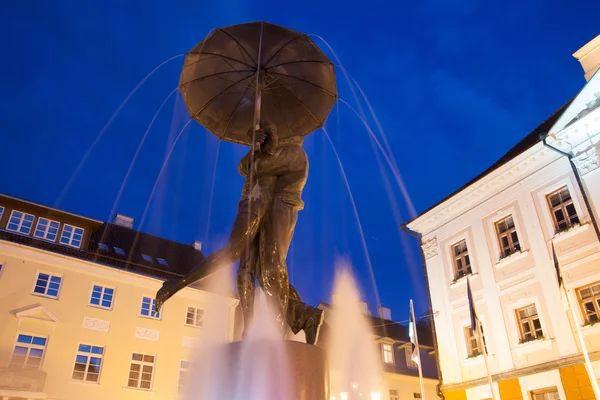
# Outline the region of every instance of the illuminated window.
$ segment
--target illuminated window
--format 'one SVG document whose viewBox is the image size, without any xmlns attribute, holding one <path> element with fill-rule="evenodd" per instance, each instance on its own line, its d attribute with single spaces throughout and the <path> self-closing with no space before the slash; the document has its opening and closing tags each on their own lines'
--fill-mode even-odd
<svg viewBox="0 0 600 400">
<path fill-rule="evenodd" d="M 111 309 L 113 301 L 114 293 L 114 288 L 105 287 L 98 285 L 93 285 L 92 292 L 89 304 L 98 307 L 107 309 Z"/>
<path fill-rule="evenodd" d="M 599 322 L 600 318 L 600 283 L 595 283 L 595 284 L 585 287 L 577 289 L 578 296 L 579 302 L 585 317 L 585 321 L 587 324 Z"/>
<path fill-rule="evenodd" d="M 385 342 L 382 346 L 383 359 L 384 363 L 389 364 L 394 364 L 393 344 L 385 344 Z"/>
<path fill-rule="evenodd" d="M 452 247 L 452 251 L 454 258 L 455 279 L 459 279 L 463 277 L 472 273 L 469 255 L 466 242 L 467 241 L 463 240 Z"/>
<path fill-rule="evenodd" d="M 124 249 L 117 247 L 113 247 L 113 249 L 115 253 L 120 255 L 122 256 L 126 256 L 126 253 Z"/>
<path fill-rule="evenodd" d="M 98 243 L 98 248 L 103 251 L 109 252 L 111 251 L 109 246 L 103 243 Z"/>
<path fill-rule="evenodd" d="M 464 330 L 467 347 L 468 357 L 477 357 L 483 353 L 480 347 L 479 342 L 477 338 L 476 332 L 473 331 L 470 326 L 466 326 Z M 487 351 L 487 347 L 485 337 L 483 333 L 483 327 L 481 325 L 482 341 Z"/>
<path fill-rule="evenodd" d="M 22 234 L 29 235 L 31 231 L 34 219 L 34 215 L 29 214 L 21 212 L 22 211 L 13 210 L 9 219 L 7 226 L 7 230 L 20 233 Z"/>
<path fill-rule="evenodd" d="M 84 232 L 85 229 L 65 224 L 63 228 L 61 237 L 59 243 L 66 245 L 73 247 L 80 248 Z"/>
<path fill-rule="evenodd" d="M 148 355 L 133 353 L 129 373 L 128 382 L 127 386 L 130 387 L 148 390 L 152 389 L 153 378 L 155 359 L 154 355 Z"/>
<path fill-rule="evenodd" d="M 60 224 L 59 222 L 40 217 L 38 220 L 36 228 L 34 234 L 35 237 L 51 241 L 56 241 Z"/>
<path fill-rule="evenodd" d="M 19 334 L 15 345 L 10 363 L 10 365 L 25 368 L 40 368 L 46 348 L 47 338 L 38 336 Z"/>
<path fill-rule="evenodd" d="M 533 391 L 531 394 L 533 400 L 560 400 L 560 397 L 556 387 L 552 388 L 551 388 Z"/>
<path fill-rule="evenodd" d="M 413 360 L 412 355 L 412 350 L 410 346 L 409 347 L 405 347 L 405 353 L 406 363 L 408 368 L 417 368 L 418 366 L 417 362 Z"/>
<path fill-rule="evenodd" d="M 186 385 L 188 381 L 188 377 L 190 368 L 190 362 L 182 360 L 180 364 L 180 371 L 178 385 L 178 392 L 181 393 L 185 391 Z"/>
<path fill-rule="evenodd" d="M 556 232 L 560 232 L 568 229 L 579 223 L 579 219 L 571 196 L 567 187 L 564 187 L 546 196 L 551 210 Z"/>
<path fill-rule="evenodd" d="M 154 262 L 154 261 L 153 257 L 146 254 L 142 254 L 142 257 L 144 261 L 150 262 Z"/>
<path fill-rule="evenodd" d="M 500 247 L 501 257 L 506 257 L 521 250 L 517 233 L 512 216 L 509 216 L 500 221 L 496 222 L 496 227 L 499 244 Z"/>
<path fill-rule="evenodd" d="M 531 305 L 523 308 L 516 311 L 519 323 L 520 331 L 520 336 L 521 342 L 525 342 L 541 338 L 543 338 L 543 332 L 537 310 L 535 305 Z"/>
<path fill-rule="evenodd" d="M 157 257 L 156 259 L 159 264 L 166 266 L 168 266 L 168 264 L 166 260 L 162 258 Z"/>
<path fill-rule="evenodd" d="M 104 348 L 103 347 L 93 346 L 85 344 L 79 344 L 72 376 L 72 379 L 98 383 L 99 379 Z"/>
<path fill-rule="evenodd" d="M 186 320 L 186 325 L 196 327 L 202 327 L 203 325 L 204 314 L 204 310 L 194 307 L 189 306 L 187 309 Z"/>
<path fill-rule="evenodd" d="M 33 294 L 46 296 L 53 298 L 58 298 L 59 293 L 62 281 L 62 277 L 48 274 L 44 273 L 38 273 L 34 289 Z"/>
<path fill-rule="evenodd" d="M 140 315 L 146 317 L 156 319 L 160 319 L 160 313 L 156 311 L 156 300 L 148 297 L 143 297 L 142 299 L 142 303 L 140 313 Z"/>
</svg>

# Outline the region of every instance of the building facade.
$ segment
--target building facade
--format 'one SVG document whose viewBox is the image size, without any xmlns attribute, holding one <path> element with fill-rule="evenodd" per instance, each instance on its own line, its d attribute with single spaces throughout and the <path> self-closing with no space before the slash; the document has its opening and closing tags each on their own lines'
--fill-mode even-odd
<svg viewBox="0 0 600 400">
<path fill-rule="evenodd" d="M 158 314 L 154 307 L 154 296 L 165 278 L 180 276 L 203 258 L 199 243 L 186 245 L 134 231 L 132 219 L 118 215 L 112 225 L 6 196 L 0 196 L 0 400 L 49 399 L 55 400 L 106 399 L 175 399 L 184 386 L 194 344 L 209 330 L 221 336 L 223 341 L 233 341 L 235 312 L 238 301 L 232 293 L 206 291 L 202 285 L 184 289 L 171 299 Z M 226 311 L 222 318 L 206 318 L 207 304 L 217 305 Z M 207 321 L 216 325 L 207 327 Z"/>
<path fill-rule="evenodd" d="M 591 378 L 600 377 L 600 288 L 600 231 L 598 227 L 600 200 L 600 174 L 598 155 L 600 134 L 600 40 L 600 35 L 573 55 L 581 62 L 588 81 L 580 92 L 488 169 L 454 193 L 404 226 L 420 237 L 432 309 L 437 312 L 434 322 L 443 394 L 446 399 L 595 399 Z M 471 328 L 466 285 L 468 279 L 471 287 L 475 309 L 483 331 L 484 343 L 478 342 Z M 487 348 L 489 373 L 494 381 L 489 387 L 482 347 Z M 584 353 L 589 354 L 591 369 L 586 368 Z"/>
</svg>

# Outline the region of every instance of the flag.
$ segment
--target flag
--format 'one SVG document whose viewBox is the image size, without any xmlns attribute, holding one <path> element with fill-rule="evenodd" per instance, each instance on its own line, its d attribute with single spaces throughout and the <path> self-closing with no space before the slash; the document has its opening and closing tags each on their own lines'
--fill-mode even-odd
<svg viewBox="0 0 600 400">
<path fill-rule="evenodd" d="M 472 330 L 475 335 L 477 331 L 477 317 L 475 311 L 473 299 L 469 281 L 467 278 L 467 284 L 466 282 L 467 290 L 468 304 L 470 317 L 471 327 Z"/>
<path fill-rule="evenodd" d="M 409 332 L 409 336 L 411 343 L 411 358 L 414 363 L 419 364 L 419 351 L 417 333 L 416 331 L 417 327 L 415 321 L 412 301 L 411 299 L 410 306 Z"/>
</svg>

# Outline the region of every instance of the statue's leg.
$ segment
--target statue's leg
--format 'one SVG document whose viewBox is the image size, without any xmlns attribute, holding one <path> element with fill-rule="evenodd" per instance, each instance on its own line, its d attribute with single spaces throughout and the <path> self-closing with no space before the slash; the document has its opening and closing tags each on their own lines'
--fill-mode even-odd
<svg viewBox="0 0 600 400">
<path fill-rule="evenodd" d="M 256 272 L 256 266 L 258 262 L 258 247 L 260 234 L 257 234 L 251 243 L 249 243 L 242 253 L 236 279 L 238 294 L 244 322 L 243 337 L 247 334 L 252 323 L 254 311 L 255 286 Z"/>
<path fill-rule="evenodd" d="M 263 290 L 272 309 L 276 315 L 281 334 L 285 335 L 287 320 L 289 292 L 289 284 L 286 257 L 298 213 L 283 203 L 280 198 L 274 198 L 272 204 L 261 225 L 260 242 L 260 252 L 259 259 L 260 267 L 258 279 L 260 285 Z"/>
</svg>

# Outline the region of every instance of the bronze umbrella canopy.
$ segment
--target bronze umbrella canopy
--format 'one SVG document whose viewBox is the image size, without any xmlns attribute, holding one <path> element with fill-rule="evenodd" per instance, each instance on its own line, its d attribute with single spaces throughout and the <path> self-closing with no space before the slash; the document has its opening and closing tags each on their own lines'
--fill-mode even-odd
<svg viewBox="0 0 600 400">
<path fill-rule="evenodd" d="M 179 89 L 192 117 L 203 126 L 221 139 L 250 146 L 246 133 L 261 120 L 269 120 L 277 126 L 280 139 L 300 135 L 305 136 L 322 126 L 337 99 L 337 90 L 333 63 L 307 35 L 284 27 L 265 22 L 255 22 L 215 29 L 186 55 L 180 81 Z"/>
</svg>

